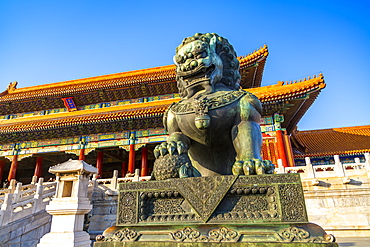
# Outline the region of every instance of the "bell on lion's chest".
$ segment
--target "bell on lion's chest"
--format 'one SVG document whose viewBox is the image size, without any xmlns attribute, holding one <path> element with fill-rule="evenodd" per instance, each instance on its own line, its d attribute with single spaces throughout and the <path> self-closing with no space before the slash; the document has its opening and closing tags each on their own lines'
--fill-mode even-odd
<svg viewBox="0 0 370 247">
<path fill-rule="evenodd" d="M 206 114 L 198 116 L 197 116 L 194 121 L 195 121 L 195 125 L 198 129 L 203 130 L 208 128 L 210 124 L 210 117 Z"/>
</svg>

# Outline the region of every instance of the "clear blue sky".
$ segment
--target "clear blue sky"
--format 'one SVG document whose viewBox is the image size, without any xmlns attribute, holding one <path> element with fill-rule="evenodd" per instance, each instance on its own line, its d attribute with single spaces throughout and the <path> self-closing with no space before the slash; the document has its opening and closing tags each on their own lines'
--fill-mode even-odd
<svg viewBox="0 0 370 247">
<path fill-rule="evenodd" d="M 298 124 L 299 130 L 366 125 L 370 124 L 370 1 L 315 1 L 247 1 L 126 1 L 121 0 L 97 1 L 91 0 L 77 1 L 0 0 L 0 91 L 5 90 L 10 81 L 18 81 L 18 88 L 153 67 L 171 64 L 175 49 L 184 37 L 190 36 L 197 32 L 214 32 L 229 39 L 239 55 L 245 55 L 264 44 L 268 45 L 270 53 L 266 65 L 262 85 L 274 84 L 280 80 L 293 80 L 320 73 L 324 74 L 327 85 L 311 108 Z"/>
</svg>

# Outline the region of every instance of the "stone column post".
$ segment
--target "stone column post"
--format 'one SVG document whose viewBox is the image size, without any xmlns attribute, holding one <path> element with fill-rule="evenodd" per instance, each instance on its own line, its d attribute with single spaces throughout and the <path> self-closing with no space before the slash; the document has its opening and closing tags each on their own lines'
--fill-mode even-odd
<svg viewBox="0 0 370 247">
<path fill-rule="evenodd" d="M 313 168 L 313 166 L 309 157 L 305 157 L 306 167 L 306 174 L 307 178 L 315 178 L 315 172 Z"/>
<path fill-rule="evenodd" d="M 345 173 L 343 165 L 340 160 L 339 155 L 334 155 L 335 167 L 336 176 L 340 177 L 344 177 L 345 175 Z"/>
<path fill-rule="evenodd" d="M 118 170 L 114 170 L 113 173 L 113 175 L 111 183 L 111 189 L 115 189 L 113 190 L 117 189 L 118 181 Z"/>
<path fill-rule="evenodd" d="M 135 182 L 139 182 L 140 180 L 140 169 L 135 169 L 135 174 L 132 181 Z"/>
<path fill-rule="evenodd" d="M 364 153 L 365 161 L 364 168 L 365 168 L 367 172 L 367 176 L 370 177 L 370 153 Z"/>
<path fill-rule="evenodd" d="M 278 174 L 282 174 L 286 173 L 285 171 L 285 167 L 284 167 L 281 159 L 278 159 L 277 162 L 277 168 L 276 170 Z"/>
<path fill-rule="evenodd" d="M 12 193 L 13 194 L 16 188 L 17 183 L 15 179 L 12 179 L 10 182 L 10 184 L 8 188 L 9 189 L 9 193 Z"/>
<path fill-rule="evenodd" d="M 14 192 L 14 203 L 19 202 L 21 198 L 22 188 L 22 183 L 18 182 L 20 183 L 17 183 L 16 188 Z"/>
<path fill-rule="evenodd" d="M 96 173 L 97 169 L 82 160 L 70 160 L 65 163 L 59 164 L 49 169 L 50 173 L 56 174 L 58 183 L 57 190 L 54 198 L 46 208 L 46 210 L 49 214 L 53 215 L 50 233 L 43 236 L 37 246 L 40 247 L 52 246 L 69 247 L 75 246 L 90 247 L 91 243 L 89 234 L 83 231 L 84 215 L 92 209 L 92 205 L 87 197 L 89 179 L 90 175 Z"/>
<path fill-rule="evenodd" d="M 11 193 L 6 193 L 5 195 L 3 204 L 1 205 L 0 212 L 0 226 L 6 225 L 11 220 L 13 212 L 12 203 L 13 205 L 13 199 L 14 195 Z"/>
<path fill-rule="evenodd" d="M 33 185 L 35 185 L 37 183 L 38 177 L 34 175 L 32 178 L 31 183 Z"/>
<path fill-rule="evenodd" d="M 35 213 L 43 209 L 43 197 L 42 199 L 43 193 L 43 178 L 39 178 L 36 189 L 36 192 L 34 196 L 35 202 L 34 201 L 33 213 Z"/>
</svg>

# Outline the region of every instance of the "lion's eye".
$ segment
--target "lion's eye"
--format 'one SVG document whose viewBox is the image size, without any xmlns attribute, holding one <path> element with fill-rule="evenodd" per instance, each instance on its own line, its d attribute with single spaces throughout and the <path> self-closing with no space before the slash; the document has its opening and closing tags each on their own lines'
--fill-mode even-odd
<svg viewBox="0 0 370 247">
<path fill-rule="evenodd" d="M 201 53 L 197 55 L 197 59 L 202 58 L 208 57 L 206 56 L 208 55 L 206 51 L 204 51 L 202 52 Z"/>
<path fill-rule="evenodd" d="M 198 44 L 194 47 L 194 52 L 199 53 L 201 53 L 207 49 L 207 44 L 203 42 Z"/>
</svg>

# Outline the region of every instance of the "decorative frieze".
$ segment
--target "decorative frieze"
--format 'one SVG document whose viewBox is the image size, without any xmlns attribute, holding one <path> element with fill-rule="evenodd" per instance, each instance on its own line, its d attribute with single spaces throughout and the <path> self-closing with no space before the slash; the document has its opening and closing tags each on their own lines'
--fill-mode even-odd
<svg viewBox="0 0 370 247">
<path fill-rule="evenodd" d="M 120 199 L 125 203 L 119 203 L 119 211 L 117 221 L 117 225 L 168 224 L 176 222 L 207 222 L 211 223 L 242 222 L 253 222 L 257 220 L 263 222 L 307 222 L 302 188 L 298 174 L 281 174 L 277 175 L 251 176 L 221 176 L 188 178 L 125 184 L 120 184 Z M 128 198 L 132 198 L 132 204 L 126 206 Z"/>
</svg>

